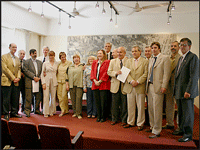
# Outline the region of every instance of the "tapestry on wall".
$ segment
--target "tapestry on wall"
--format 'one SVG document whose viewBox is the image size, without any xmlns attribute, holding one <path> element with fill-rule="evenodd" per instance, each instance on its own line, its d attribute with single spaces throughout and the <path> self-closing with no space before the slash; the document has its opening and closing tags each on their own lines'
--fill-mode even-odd
<svg viewBox="0 0 200 150">
<path fill-rule="evenodd" d="M 175 34 L 138 34 L 140 35 L 134 34 L 135 35 L 129 34 L 131 35 L 95 35 L 89 36 L 91 35 L 81 36 L 68 36 L 67 43 L 67 59 L 71 61 L 74 54 L 76 54 L 80 55 L 82 64 L 87 62 L 87 58 L 92 55 L 96 56 L 98 50 L 103 49 L 104 49 L 104 44 L 108 42 L 112 43 L 112 47 L 111 51 L 116 48 L 120 47 L 121 46 L 125 47 L 127 51 L 126 56 L 130 58 L 132 57 L 131 51 L 133 46 L 138 45 L 143 51 L 141 55 L 144 56 L 144 48 L 147 46 L 151 46 L 149 45 L 153 42 L 159 42 L 161 45 L 161 53 L 166 55 L 170 55 L 171 54 L 170 47 L 171 42 L 175 41 L 177 39 L 177 35 Z"/>
</svg>

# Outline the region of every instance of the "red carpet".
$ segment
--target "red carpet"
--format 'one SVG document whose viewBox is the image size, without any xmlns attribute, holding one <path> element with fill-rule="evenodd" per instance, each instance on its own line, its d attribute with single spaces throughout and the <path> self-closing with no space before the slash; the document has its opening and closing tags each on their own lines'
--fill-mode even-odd
<svg viewBox="0 0 200 150">
<path fill-rule="evenodd" d="M 149 139 L 148 136 L 152 133 L 148 133 L 144 131 L 138 131 L 136 127 L 125 129 L 119 123 L 113 126 L 109 123 L 111 123 L 110 119 L 102 123 L 96 122 L 96 117 L 95 119 L 87 118 L 86 111 L 83 111 L 83 118 L 79 120 L 78 118 L 72 118 L 72 110 L 70 110 L 70 113 L 62 117 L 59 117 L 60 111 L 57 111 L 57 114 L 52 117 L 45 118 L 40 115 L 31 114 L 30 118 L 25 117 L 24 113 L 20 113 L 24 117 L 20 118 L 12 118 L 9 120 L 16 120 L 26 122 L 31 122 L 37 125 L 42 123 L 43 124 L 47 124 L 60 125 L 68 127 L 73 138 L 79 131 L 84 131 L 83 137 L 84 141 L 83 148 L 86 149 L 126 149 L 124 148 L 131 149 L 197 149 L 197 147 L 193 141 L 183 143 L 176 141 L 182 136 L 175 136 L 171 134 L 174 131 L 170 130 L 162 130 L 160 137 L 155 139 Z M 195 120 L 193 140 L 199 141 L 199 113 L 195 111 Z M 165 119 L 163 119 L 163 126 L 165 123 Z"/>
</svg>

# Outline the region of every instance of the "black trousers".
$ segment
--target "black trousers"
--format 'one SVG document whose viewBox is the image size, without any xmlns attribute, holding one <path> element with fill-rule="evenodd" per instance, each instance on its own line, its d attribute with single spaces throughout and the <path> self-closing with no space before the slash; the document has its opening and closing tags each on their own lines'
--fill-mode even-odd
<svg viewBox="0 0 200 150">
<path fill-rule="evenodd" d="M 11 109 L 11 114 L 18 114 L 19 108 L 19 86 L 14 86 L 14 83 L 12 82 L 11 86 L 1 86 L 2 93 L 3 103 L 3 113 L 4 115 L 8 115 L 9 113 L 9 108 L 11 108 L 10 111 Z"/>
<path fill-rule="evenodd" d="M 120 116 L 121 120 L 122 123 L 127 123 L 128 112 L 127 109 L 127 95 L 122 94 L 121 89 L 121 88 L 120 89 L 117 93 L 112 93 L 112 120 L 113 122 L 117 122 Z"/>
<path fill-rule="evenodd" d="M 192 139 L 193 132 L 194 116 L 194 98 L 191 98 L 187 99 L 178 99 L 177 102 L 178 110 L 179 126 L 181 132 L 182 130 L 184 134 L 183 137 L 186 137 Z"/>
<path fill-rule="evenodd" d="M 94 92 L 94 97 L 96 102 L 97 114 L 97 119 L 106 119 L 106 109 L 107 95 L 109 91 L 110 90 L 100 90 L 96 89 L 98 90 L 93 90 Z"/>
<path fill-rule="evenodd" d="M 22 111 L 24 111 L 25 105 L 25 78 L 24 80 L 23 76 L 19 82 L 19 91 L 20 91 L 22 96 L 22 100 L 21 107 Z M 19 92 L 19 94 L 20 94 L 20 93 Z"/>
</svg>

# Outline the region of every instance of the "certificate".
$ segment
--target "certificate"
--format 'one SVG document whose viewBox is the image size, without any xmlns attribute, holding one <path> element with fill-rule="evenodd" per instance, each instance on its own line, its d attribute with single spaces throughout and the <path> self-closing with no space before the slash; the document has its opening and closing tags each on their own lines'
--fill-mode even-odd
<svg viewBox="0 0 200 150">
<path fill-rule="evenodd" d="M 125 81 L 130 71 L 130 69 L 128 69 L 128 68 L 123 66 L 121 69 L 122 74 L 119 74 L 117 77 L 118 80 L 124 83 L 125 83 Z"/>
<path fill-rule="evenodd" d="M 32 81 L 32 92 L 34 93 L 39 92 L 39 81 L 37 82 L 36 83 L 33 79 Z"/>
</svg>

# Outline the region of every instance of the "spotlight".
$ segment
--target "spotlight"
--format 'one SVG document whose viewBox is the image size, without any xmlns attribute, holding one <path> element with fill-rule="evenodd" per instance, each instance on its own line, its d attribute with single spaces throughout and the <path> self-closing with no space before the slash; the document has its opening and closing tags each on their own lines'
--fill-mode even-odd
<svg viewBox="0 0 200 150">
<path fill-rule="evenodd" d="M 167 24 L 170 25 L 170 22 L 168 20 Z"/>
<path fill-rule="evenodd" d="M 42 19 L 44 16 L 43 12 L 41 15 Z"/>
<path fill-rule="evenodd" d="M 97 0 L 97 4 L 96 2 L 95 8 L 99 8 L 99 4 Z"/>
<path fill-rule="evenodd" d="M 71 26 L 69 24 L 68 28 L 71 29 Z"/>
<path fill-rule="evenodd" d="M 105 9 L 103 9 L 102 12 L 104 15 L 106 13 Z"/>
<path fill-rule="evenodd" d="M 115 27 L 116 28 L 118 28 L 118 24 L 116 22 Z"/>
<path fill-rule="evenodd" d="M 113 19 L 111 17 L 110 22 L 113 22 Z"/>
<path fill-rule="evenodd" d="M 172 18 L 171 14 L 170 16 L 169 14 L 169 20 L 173 19 Z"/>
<path fill-rule="evenodd" d="M 31 3 L 30 1 L 30 5 L 28 9 L 29 12 L 32 12 Z"/>
</svg>

